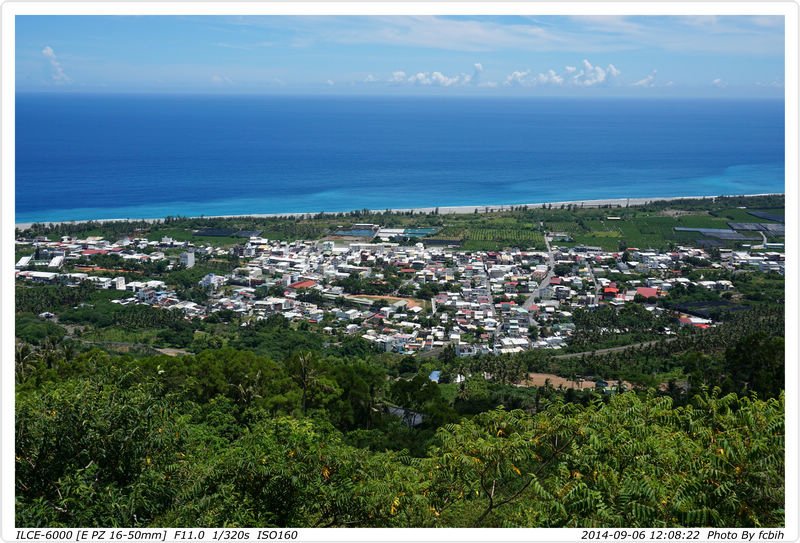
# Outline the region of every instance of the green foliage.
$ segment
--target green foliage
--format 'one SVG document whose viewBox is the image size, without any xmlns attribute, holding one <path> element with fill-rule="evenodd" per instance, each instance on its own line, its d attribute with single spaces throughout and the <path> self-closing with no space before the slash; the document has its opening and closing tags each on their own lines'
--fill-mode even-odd
<svg viewBox="0 0 800 543">
<path fill-rule="evenodd" d="M 276 395 L 300 388 L 298 367 L 288 367 L 282 377 L 261 380 L 256 369 L 282 375 L 279 366 L 250 354 L 224 350 L 182 360 L 182 368 L 168 368 L 182 359 L 154 358 L 145 363 L 95 352 L 79 356 L 73 364 L 55 367 L 64 377 L 41 387 L 19 389 L 16 404 L 16 462 L 17 526 L 397 526 L 779 526 L 783 524 L 784 395 L 766 400 L 703 391 L 689 406 L 674 408 L 670 399 L 626 393 L 584 406 L 559 400 L 544 402 L 535 414 L 499 408 L 440 427 L 422 458 L 386 451 L 368 428 L 370 388 L 383 381 L 380 372 L 357 362 L 350 368 L 318 359 L 305 360 L 309 389 L 328 378 L 341 388 L 309 400 L 309 418 L 292 415 L 274 402 L 261 403 L 260 393 Z M 441 396 L 437 384 L 414 379 L 391 393 L 397 399 L 427 408 Z M 353 413 L 343 424 L 363 428 L 346 436 L 333 426 L 319 405 L 335 406 L 335 411 Z M 385 433 L 401 440 L 417 433 L 394 419 Z"/>
<path fill-rule="evenodd" d="M 239 330 L 239 337 L 232 343 L 234 347 L 253 350 L 258 353 L 267 355 L 277 360 L 283 360 L 295 353 L 301 351 L 312 351 L 317 352 L 321 350 L 323 345 L 322 336 L 306 331 L 297 330 L 292 327 L 290 322 L 281 315 L 274 315 L 266 319 L 250 323 Z"/>
<path fill-rule="evenodd" d="M 772 336 L 761 332 L 744 336 L 727 348 L 722 356 L 711 356 L 698 353 L 690 353 L 685 360 L 685 370 L 689 376 L 690 383 L 696 387 L 716 384 L 725 392 L 732 392 L 744 395 L 754 393 L 763 398 L 776 397 L 783 388 L 785 347 L 784 337 Z"/>
<path fill-rule="evenodd" d="M 17 313 L 15 320 L 15 336 L 26 342 L 38 345 L 48 338 L 58 340 L 64 337 L 65 333 L 64 328 L 55 323 L 44 320 L 32 314 L 24 313 Z"/>
<path fill-rule="evenodd" d="M 173 487 L 168 480 L 177 455 L 183 448 L 184 426 L 172 400 L 162 395 L 154 382 L 141 382 L 137 372 L 125 373 L 106 367 L 100 375 L 61 383 L 35 393 L 17 396 L 16 431 L 17 523 L 28 526 L 141 526 L 152 522 L 156 513 L 172 502 Z"/>
<path fill-rule="evenodd" d="M 657 339 L 663 337 L 662 333 L 664 329 L 674 325 L 673 316 L 649 311 L 639 304 L 627 304 L 620 309 L 608 306 L 591 309 L 578 308 L 573 313 L 573 321 L 576 326 L 576 331 L 569 345 L 569 351 L 578 352 Z"/>
<path fill-rule="evenodd" d="M 56 313 L 60 310 L 77 305 L 88 300 L 94 291 L 93 285 L 87 282 L 82 282 L 76 287 L 70 287 L 63 285 L 17 286 L 15 290 L 15 301 L 17 313 L 26 312 L 38 314 L 47 311 Z"/>
</svg>

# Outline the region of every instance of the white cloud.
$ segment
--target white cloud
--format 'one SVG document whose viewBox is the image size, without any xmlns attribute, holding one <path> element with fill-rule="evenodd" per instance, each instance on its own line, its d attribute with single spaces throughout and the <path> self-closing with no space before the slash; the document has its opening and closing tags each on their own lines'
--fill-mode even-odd
<svg viewBox="0 0 800 543">
<path fill-rule="evenodd" d="M 589 60 L 585 59 L 582 61 L 583 68 L 572 76 L 572 80 L 575 85 L 588 87 L 600 85 L 606 82 L 608 74 L 610 70 L 605 69 L 599 66 L 594 66 Z M 615 72 L 619 71 L 615 68 L 613 68 Z"/>
<path fill-rule="evenodd" d="M 336 24 L 330 24 L 328 17 L 236 17 L 232 23 L 290 32 L 299 37 L 292 40 L 292 45 L 311 43 L 384 44 L 472 52 L 518 50 L 538 53 L 556 51 L 590 54 L 649 49 L 690 52 L 780 56 L 784 52 L 783 17 L 765 17 L 735 16 L 703 17 L 594 16 L 570 17 L 570 25 L 550 24 L 546 18 L 526 18 L 511 24 L 497 20 L 434 16 L 393 16 L 338 17 Z"/>
<path fill-rule="evenodd" d="M 528 75 L 531 73 L 529 69 L 524 71 L 515 71 L 508 75 L 503 85 L 510 86 L 525 86 L 528 84 L 527 79 Z"/>
<path fill-rule="evenodd" d="M 530 69 L 516 70 L 506 76 L 501 83 L 494 81 L 481 81 L 485 69 L 482 63 L 473 63 L 473 73 L 448 74 L 441 71 L 421 71 L 410 74 L 401 70 L 394 71 L 389 78 L 383 81 L 390 84 L 435 87 L 461 87 L 470 86 L 482 88 L 495 88 L 501 85 L 508 87 L 563 86 L 591 87 L 611 84 L 613 80 L 621 75 L 622 71 L 613 64 L 609 64 L 605 67 L 593 64 L 586 58 L 579 69 L 574 66 L 565 66 L 561 72 L 554 69 L 550 69 L 540 72 L 534 72 Z M 362 82 L 369 83 L 379 81 L 370 74 Z"/>
<path fill-rule="evenodd" d="M 410 85 L 440 87 L 448 87 L 472 85 L 479 85 L 480 80 L 480 76 L 483 71 L 483 65 L 477 62 L 473 66 L 474 70 L 472 74 L 461 73 L 453 75 L 449 75 L 441 71 L 423 72 L 419 72 L 409 75 L 405 72 L 401 70 L 392 72 L 391 76 L 386 82 L 397 85 Z M 375 79 L 370 79 L 368 75 L 366 82 L 378 81 Z"/>
<path fill-rule="evenodd" d="M 605 67 L 593 65 L 587 58 L 581 62 L 582 68 L 568 65 L 560 73 L 553 69 L 549 69 L 533 76 L 531 70 L 515 71 L 508 75 L 504 83 L 507 86 L 523 86 L 527 87 L 548 85 L 553 86 L 567 86 L 590 87 L 610 84 L 612 80 L 620 75 L 621 71 L 612 63 Z"/>
<path fill-rule="evenodd" d="M 330 86 L 334 86 L 335 84 L 336 83 L 332 80 L 328 79 L 327 81 L 326 79 L 326 85 Z"/>
<path fill-rule="evenodd" d="M 461 76 L 450 77 L 446 76 L 440 72 L 432 72 L 431 77 L 432 83 L 439 86 L 448 87 L 453 85 L 457 85 L 461 80 Z"/>
<path fill-rule="evenodd" d="M 637 87 L 651 88 L 655 86 L 655 82 L 656 78 L 657 70 L 653 70 L 652 72 L 642 79 L 635 82 L 631 85 Z"/>
<path fill-rule="evenodd" d="M 555 71 L 551 69 L 544 73 L 539 73 L 536 78 L 536 83 L 542 85 L 554 85 L 561 86 L 564 82 L 564 77 L 558 75 Z"/>
<path fill-rule="evenodd" d="M 472 75 L 463 75 L 462 79 L 464 84 L 478 85 L 480 81 L 481 75 L 484 69 L 482 63 L 476 63 L 473 65 L 474 69 Z"/>
<path fill-rule="evenodd" d="M 711 83 L 711 85 L 717 88 L 725 88 L 727 87 L 727 83 L 721 79 L 719 78 L 715 78 Z"/>
<path fill-rule="evenodd" d="M 65 73 L 59 61 L 58 60 L 54 51 L 50 46 L 45 46 L 42 51 L 42 55 L 48 60 L 51 67 L 51 77 L 53 82 L 57 84 L 63 84 L 70 83 L 71 81 L 70 77 Z"/>
<path fill-rule="evenodd" d="M 226 76 L 222 76 L 218 74 L 214 74 L 211 78 L 211 82 L 217 85 L 229 85 L 233 84 L 232 80 Z"/>
<path fill-rule="evenodd" d="M 421 86 L 430 86 L 449 87 L 458 84 L 461 80 L 460 76 L 450 77 L 438 71 L 431 72 L 419 72 L 414 75 L 410 76 L 406 79 L 406 83 Z"/>
<path fill-rule="evenodd" d="M 420 72 L 416 74 L 408 77 L 406 81 L 412 84 L 421 85 L 426 85 L 424 86 L 430 85 L 431 81 L 429 76 L 427 72 Z"/>
</svg>

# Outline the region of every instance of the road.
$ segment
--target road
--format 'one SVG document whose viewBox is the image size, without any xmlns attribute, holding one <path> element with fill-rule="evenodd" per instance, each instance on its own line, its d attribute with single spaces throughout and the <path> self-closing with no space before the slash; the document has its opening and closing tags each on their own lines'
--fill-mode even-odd
<svg viewBox="0 0 800 543">
<path fill-rule="evenodd" d="M 597 281 L 592 265 L 587 263 L 587 266 L 591 280 L 594 286 L 594 295 L 592 305 L 598 305 L 600 286 Z"/>
<path fill-rule="evenodd" d="M 548 272 L 539 285 L 535 292 L 531 292 L 529 296 L 523 305 L 524 309 L 529 310 L 534 304 L 535 297 L 540 296 L 541 290 L 548 286 L 550 281 L 554 274 L 555 261 L 554 256 L 547 233 L 545 233 L 544 238 L 548 255 Z"/>
<path fill-rule="evenodd" d="M 558 355 L 553 358 L 558 359 L 562 359 L 579 358 L 585 355 L 597 355 L 628 350 L 634 348 L 657 345 L 662 340 L 653 340 L 655 341 L 650 341 L 616 347 L 573 353 Z M 665 339 L 668 343 L 678 338 L 673 337 Z"/>
</svg>

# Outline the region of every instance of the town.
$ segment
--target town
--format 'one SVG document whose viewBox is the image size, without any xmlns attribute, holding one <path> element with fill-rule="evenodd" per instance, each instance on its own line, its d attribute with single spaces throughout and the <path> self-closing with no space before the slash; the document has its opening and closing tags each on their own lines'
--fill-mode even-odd
<svg viewBox="0 0 800 543">
<path fill-rule="evenodd" d="M 539 349 L 578 352 L 586 315 L 601 309 L 618 311 L 637 305 L 652 317 L 647 322 L 655 325 L 639 336 L 646 341 L 677 334 L 682 327 L 705 329 L 715 326 L 719 315 L 742 308 L 736 279 L 755 273 L 783 275 L 786 266 L 782 242 L 770 242 L 764 233 L 783 235 L 783 223 L 731 223 L 739 231 L 760 233 L 760 243 L 733 230 L 704 229 L 719 239 L 737 240 L 737 246 L 673 244 L 671 248 L 630 247 L 614 250 L 574 243 L 569 233 L 543 230 L 541 247 L 465 250 L 436 235 L 438 228 L 388 228 L 378 224 L 357 222 L 342 227 L 316 240 L 283 241 L 261 237 L 259 231 L 228 231 L 204 229 L 205 236 L 236 234 L 242 241 L 229 246 L 175 240 L 170 237 L 124 236 L 117 240 L 101 236 L 19 237 L 15 245 L 19 256 L 14 275 L 19 282 L 77 286 L 85 282 L 97 288 L 120 292 L 111 302 L 120 305 L 146 305 L 181 314 L 187 319 L 207 319 L 218 313 L 234 315 L 242 328 L 277 314 L 327 335 L 360 337 L 381 351 L 431 357 L 449 347 L 459 357 L 494 354 L 510 354 Z M 212 263 L 222 263 L 223 272 L 205 274 L 189 288 L 176 289 L 169 272 L 197 269 Z M 602 329 L 600 336 L 613 337 L 631 330 Z M 44 320 L 55 316 L 47 309 L 38 315 Z M 147 270 L 157 270 L 158 278 L 148 277 Z M 129 272 L 140 265 L 133 280 Z M 594 351 L 597 345 L 587 345 L 585 351 Z M 606 221 L 620 220 L 609 213 Z"/>
</svg>

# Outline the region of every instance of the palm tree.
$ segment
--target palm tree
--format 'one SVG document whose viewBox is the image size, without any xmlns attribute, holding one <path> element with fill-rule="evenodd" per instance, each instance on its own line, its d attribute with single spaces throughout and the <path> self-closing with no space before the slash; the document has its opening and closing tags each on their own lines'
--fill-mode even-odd
<svg viewBox="0 0 800 543">
<path fill-rule="evenodd" d="M 318 379 L 318 372 L 315 366 L 316 358 L 314 354 L 310 352 L 300 352 L 292 356 L 289 363 L 294 378 L 302 390 L 301 405 L 303 414 L 307 414 L 307 405 L 308 391 Z"/>
<path fill-rule="evenodd" d="M 61 349 L 57 340 L 51 337 L 46 337 L 39 349 L 38 356 L 48 369 L 52 369 L 62 357 Z"/>
<path fill-rule="evenodd" d="M 64 341 L 61 345 L 61 354 L 63 358 L 66 362 L 71 362 L 74 358 L 77 351 L 76 347 L 74 342 L 70 341 Z"/>
<path fill-rule="evenodd" d="M 15 353 L 15 382 L 18 383 L 24 381 L 28 371 L 31 367 L 34 359 L 33 355 L 33 351 L 30 345 L 26 343 L 21 343 L 16 346 Z"/>
</svg>

